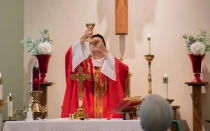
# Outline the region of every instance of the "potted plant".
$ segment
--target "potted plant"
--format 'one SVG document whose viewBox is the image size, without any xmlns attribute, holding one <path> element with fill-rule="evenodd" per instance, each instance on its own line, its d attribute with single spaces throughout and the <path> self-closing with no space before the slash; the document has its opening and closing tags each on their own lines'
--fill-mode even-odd
<svg viewBox="0 0 210 131">
<path fill-rule="evenodd" d="M 200 30 L 200 34 L 195 37 L 190 34 L 184 34 L 183 37 L 186 41 L 187 45 L 188 56 L 189 55 L 192 65 L 192 67 L 194 75 L 195 78 L 194 78 L 193 82 L 203 82 L 200 78 L 201 68 L 202 60 L 204 59 L 205 55 L 210 49 L 209 40 L 210 40 L 206 31 L 204 30 Z"/>
<path fill-rule="evenodd" d="M 35 56 L 38 62 L 39 67 L 40 71 L 40 82 L 42 83 L 47 82 L 46 78 L 46 74 L 48 70 L 48 64 L 51 57 L 52 49 L 52 40 L 50 40 L 49 33 L 49 31 L 47 30 L 42 31 L 44 32 L 40 32 L 41 34 L 41 38 L 39 39 L 34 40 L 30 37 L 29 37 L 25 39 L 20 42 L 21 43 L 25 44 L 28 52 L 31 52 L 33 56 Z"/>
</svg>

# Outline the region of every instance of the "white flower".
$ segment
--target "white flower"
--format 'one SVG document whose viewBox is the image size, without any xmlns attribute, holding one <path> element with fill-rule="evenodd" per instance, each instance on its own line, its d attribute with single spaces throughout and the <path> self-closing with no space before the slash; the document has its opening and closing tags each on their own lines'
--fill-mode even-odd
<svg viewBox="0 0 210 131">
<path fill-rule="evenodd" d="M 39 55 L 40 54 L 51 54 L 52 50 L 52 45 L 48 42 L 42 42 L 44 43 L 40 43 L 38 46 Z"/>
<path fill-rule="evenodd" d="M 194 43 L 193 43 L 190 47 L 192 54 L 197 55 L 203 55 L 205 52 L 205 45 L 201 42 L 196 42 Z"/>
</svg>

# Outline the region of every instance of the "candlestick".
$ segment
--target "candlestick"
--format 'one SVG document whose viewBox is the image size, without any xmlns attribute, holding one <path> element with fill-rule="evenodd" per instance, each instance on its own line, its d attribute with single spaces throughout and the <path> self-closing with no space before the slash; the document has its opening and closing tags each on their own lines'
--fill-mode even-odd
<svg viewBox="0 0 210 131">
<path fill-rule="evenodd" d="M 148 93 L 151 94 L 152 92 L 152 80 L 151 69 L 151 65 L 153 58 L 154 60 L 154 55 L 148 54 L 149 55 L 145 55 L 145 58 L 148 62 L 148 69 L 149 67 L 148 76 Z"/>
<path fill-rule="evenodd" d="M 3 106 L 7 103 L 7 100 L 0 100 L 0 122 L 1 120 L 0 124 L 0 128 L 2 131 L 2 110 Z"/>
<path fill-rule="evenodd" d="M 9 95 L 7 99 L 8 99 L 8 116 L 9 120 L 12 120 L 13 112 L 13 105 L 12 96 L 10 92 Z"/>
<path fill-rule="evenodd" d="M 30 119 L 31 121 L 31 117 L 32 115 L 33 116 L 35 120 L 38 117 L 42 119 L 46 118 L 47 112 L 47 111 L 46 107 L 42 106 L 39 101 L 39 99 L 42 93 L 42 91 L 30 91 L 29 93 L 32 98 L 32 103 L 27 106 L 23 107 L 23 109 L 17 109 L 14 111 L 14 115 L 15 119 L 18 115 L 19 117 L 17 118 L 20 118 L 20 120 L 24 119 L 29 116 L 26 115 L 28 114 L 26 113 L 30 113 L 28 115 L 30 115 Z M 31 112 L 27 112 L 31 110 L 32 111 L 32 112 Z M 33 113 L 31 116 L 31 113 L 33 112 Z"/>
<path fill-rule="evenodd" d="M 0 71 L 0 100 L 4 99 L 3 98 L 3 79 Z"/>
<path fill-rule="evenodd" d="M 32 74 L 31 78 L 32 78 L 31 90 L 34 91 L 39 91 L 40 90 L 40 86 L 39 73 L 39 67 L 33 67 L 32 69 L 32 73 L 30 74 Z"/>
<path fill-rule="evenodd" d="M 167 100 L 168 98 L 168 78 L 165 72 L 165 76 L 163 78 L 163 88 L 165 96 L 164 96 Z"/>
<path fill-rule="evenodd" d="M 151 54 L 151 40 L 150 33 L 148 33 L 148 37 L 147 37 L 149 44 L 149 54 Z"/>
</svg>

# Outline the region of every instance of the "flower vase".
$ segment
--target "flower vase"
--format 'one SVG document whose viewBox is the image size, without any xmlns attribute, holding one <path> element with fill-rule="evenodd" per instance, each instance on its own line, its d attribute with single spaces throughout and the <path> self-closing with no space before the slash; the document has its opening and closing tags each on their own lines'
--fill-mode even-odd
<svg viewBox="0 0 210 131">
<path fill-rule="evenodd" d="M 43 83 L 47 82 L 46 78 L 46 74 L 48 70 L 48 64 L 51 57 L 51 55 L 43 54 L 38 54 L 40 55 L 35 55 L 38 61 L 38 63 L 40 71 L 40 83 Z"/>
<path fill-rule="evenodd" d="M 200 82 L 204 82 L 200 79 L 201 67 L 202 61 L 205 56 L 206 55 L 197 55 L 189 54 L 190 60 L 191 58 L 192 67 L 195 79 L 194 77 L 194 80 L 191 82 L 196 82 L 196 83 Z"/>
</svg>

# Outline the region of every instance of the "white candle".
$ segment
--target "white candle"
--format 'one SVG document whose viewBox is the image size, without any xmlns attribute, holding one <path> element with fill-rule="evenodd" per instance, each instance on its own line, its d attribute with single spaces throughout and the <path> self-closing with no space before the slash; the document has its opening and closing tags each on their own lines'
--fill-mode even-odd
<svg viewBox="0 0 210 131">
<path fill-rule="evenodd" d="M 167 100 L 168 98 L 168 78 L 165 72 L 165 76 L 163 78 L 163 84 L 164 96 Z"/>
<path fill-rule="evenodd" d="M 0 71 L 0 100 L 4 99 L 3 98 L 3 81 L 2 76 Z"/>
<path fill-rule="evenodd" d="M 8 99 L 8 118 L 11 119 L 13 115 L 13 105 L 12 96 L 10 92 L 9 95 L 7 99 Z"/>
<path fill-rule="evenodd" d="M 151 54 L 151 40 L 150 33 L 148 33 L 148 37 L 147 37 L 149 44 L 149 54 Z"/>
</svg>

